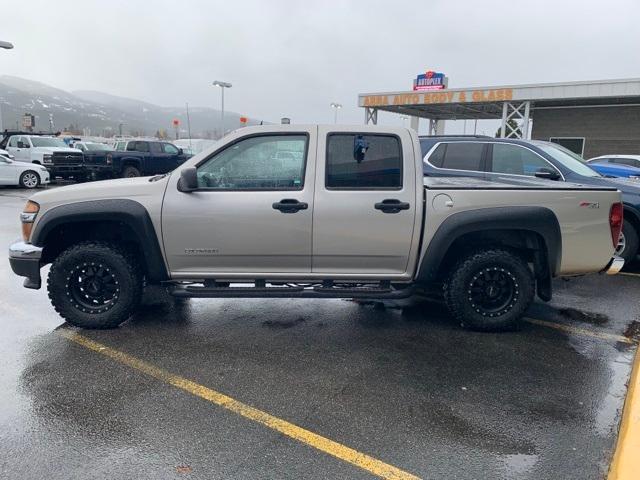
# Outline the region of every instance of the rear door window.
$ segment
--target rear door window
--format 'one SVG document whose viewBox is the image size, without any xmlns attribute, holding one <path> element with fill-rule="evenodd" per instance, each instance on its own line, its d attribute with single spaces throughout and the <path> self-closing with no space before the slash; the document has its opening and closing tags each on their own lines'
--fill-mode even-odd
<svg viewBox="0 0 640 480">
<path fill-rule="evenodd" d="M 482 171 L 482 164 L 483 154 L 485 147 L 485 143 L 459 142 L 447 144 L 442 163 L 442 168 L 449 169 L 473 171 Z"/>
<path fill-rule="evenodd" d="M 333 133 L 328 135 L 327 142 L 326 175 L 326 187 L 330 189 L 402 189 L 402 155 L 400 142 L 398 137 L 390 135 L 369 135 L 354 133 Z"/>
<path fill-rule="evenodd" d="M 627 158 L 615 158 L 611 160 L 610 161 L 617 164 L 621 164 L 634 167 L 640 167 L 640 161 L 638 160 Z"/>
</svg>

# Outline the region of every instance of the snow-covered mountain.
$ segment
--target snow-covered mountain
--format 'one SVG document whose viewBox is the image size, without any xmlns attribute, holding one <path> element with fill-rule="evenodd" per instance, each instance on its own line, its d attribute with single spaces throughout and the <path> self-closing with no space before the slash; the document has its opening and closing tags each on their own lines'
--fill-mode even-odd
<svg viewBox="0 0 640 480">
<path fill-rule="evenodd" d="M 26 112 L 36 116 L 36 130 L 49 131 L 50 115 L 52 114 L 54 129 L 58 131 L 68 129 L 71 125 L 77 130 L 88 128 L 92 135 L 103 135 L 118 132 L 120 123 L 124 134 L 153 135 L 160 130 L 164 130 L 173 137 L 174 131 L 172 125 L 173 119 L 180 119 L 181 137 L 186 137 L 187 120 L 185 107 L 164 107 L 133 99 L 111 95 L 102 92 L 81 90 L 70 92 L 55 88 L 40 82 L 5 75 L 0 77 L 0 122 L 2 130 L 21 128 L 22 117 Z M 220 111 L 211 108 L 195 107 L 190 106 L 189 111 L 192 137 L 214 138 L 220 135 Z M 240 115 L 233 112 L 225 112 L 225 126 L 227 130 L 240 126 Z M 248 124 L 259 124 L 259 120 L 249 119 Z"/>
</svg>

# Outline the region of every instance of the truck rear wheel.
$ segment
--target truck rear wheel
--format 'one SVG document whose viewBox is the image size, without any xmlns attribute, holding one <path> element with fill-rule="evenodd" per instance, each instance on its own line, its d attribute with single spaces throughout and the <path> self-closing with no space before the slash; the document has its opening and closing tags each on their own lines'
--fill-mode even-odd
<svg viewBox="0 0 640 480">
<path fill-rule="evenodd" d="M 131 166 L 126 166 L 128 167 L 125 167 L 122 174 L 123 178 L 130 178 L 137 177 L 141 176 L 141 172 L 135 167 Z"/>
<path fill-rule="evenodd" d="M 48 276 L 48 287 L 49 297 L 54 308 L 68 323 L 82 328 L 97 329 L 115 328 L 129 318 L 139 304 L 142 293 L 142 274 L 134 257 L 116 246 L 108 243 L 90 241 L 77 244 L 62 252 L 53 263 Z"/>
<path fill-rule="evenodd" d="M 492 331 L 512 329 L 518 325 L 522 316 L 533 300 L 535 289 L 534 277 L 526 261 L 518 255 L 508 250 L 495 248 L 472 253 L 461 259 L 453 268 L 445 284 L 444 293 L 445 302 L 451 315 L 463 325 L 477 330 Z"/>
</svg>

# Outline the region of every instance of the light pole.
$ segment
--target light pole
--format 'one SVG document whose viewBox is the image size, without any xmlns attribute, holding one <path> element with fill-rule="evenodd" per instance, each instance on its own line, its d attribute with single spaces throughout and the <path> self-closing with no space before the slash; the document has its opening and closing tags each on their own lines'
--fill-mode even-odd
<svg viewBox="0 0 640 480">
<path fill-rule="evenodd" d="M 342 105 L 334 102 L 329 105 L 333 108 L 334 108 L 334 124 L 338 123 L 337 122 L 338 110 L 342 108 Z"/>
<path fill-rule="evenodd" d="M 0 41 L 0 48 L 10 50 L 8 49 L 13 49 L 14 47 L 12 43 L 4 41 Z M 0 107 L 0 132 L 2 129 L 3 125 L 2 121 L 2 117 L 1 104 Z"/>
<path fill-rule="evenodd" d="M 221 116 L 222 132 L 222 136 L 226 135 L 225 134 L 224 115 L 224 89 L 227 88 L 231 88 L 232 84 L 231 83 L 215 80 L 213 83 L 214 86 L 217 86 L 221 88 Z"/>
</svg>

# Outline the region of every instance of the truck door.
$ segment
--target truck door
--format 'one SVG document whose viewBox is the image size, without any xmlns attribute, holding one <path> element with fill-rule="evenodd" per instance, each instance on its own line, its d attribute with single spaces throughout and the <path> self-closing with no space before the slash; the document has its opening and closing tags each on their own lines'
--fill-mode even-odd
<svg viewBox="0 0 640 480">
<path fill-rule="evenodd" d="M 153 168 L 157 170 L 156 173 L 165 173 L 173 170 L 183 162 L 179 160 L 184 158 L 180 153 L 179 149 L 175 146 L 167 142 L 158 142 L 156 143 L 151 143 L 151 148 Z"/>
<path fill-rule="evenodd" d="M 232 134 L 228 143 L 197 164 L 198 190 L 186 193 L 177 190 L 178 175 L 172 175 L 166 191 L 162 212 L 162 232 L 166 258 L 173 278 L 191 278 L 199 276 L 206 278 L 226 278 L 251 274 L 272 273 L 276 274 L 307 273 L 311 272 L 311 238 L 315 169 L 316 127 L 306 128 L 285 128 L 269 133 L 246 134 L 241 130 Z M 285 163 L 272 158 L 280 151 L 292 152 L 296 160 Z"/>
<path fill-rule="evenodd" d="M 165 173 L 170 170 L 168 167 L 168 160 L 167 155 L 163 153 L 162 147 L 160 142 L 148 142 L 149 148 L 149 152 L 145 164 L 145 172 L 148 174 L 156 174 Z"/>
<path fill-rule="evenodd" d="M 412 148 L 403 159 L 403 145 L 413 145 L 408 133 L 401 136 L 385 133 L 359 132 L 351 128 L 337 128 L 319 127 L 314 208 L 312 273 L 338 274 L 387 275 L 401 276 L 408 271 L 408 262 L 411 253 L 416 211 L 416 179 L 415 165 Z"/>
<path fill-rule="evenodd" d="M 26 137 L 20 136 L 12 136 L 9 140 L 7 147 L 7 151 L 13 155 L 17 161 L 30 161 L 30 146 L 29 141 Z"/>
</svg>

